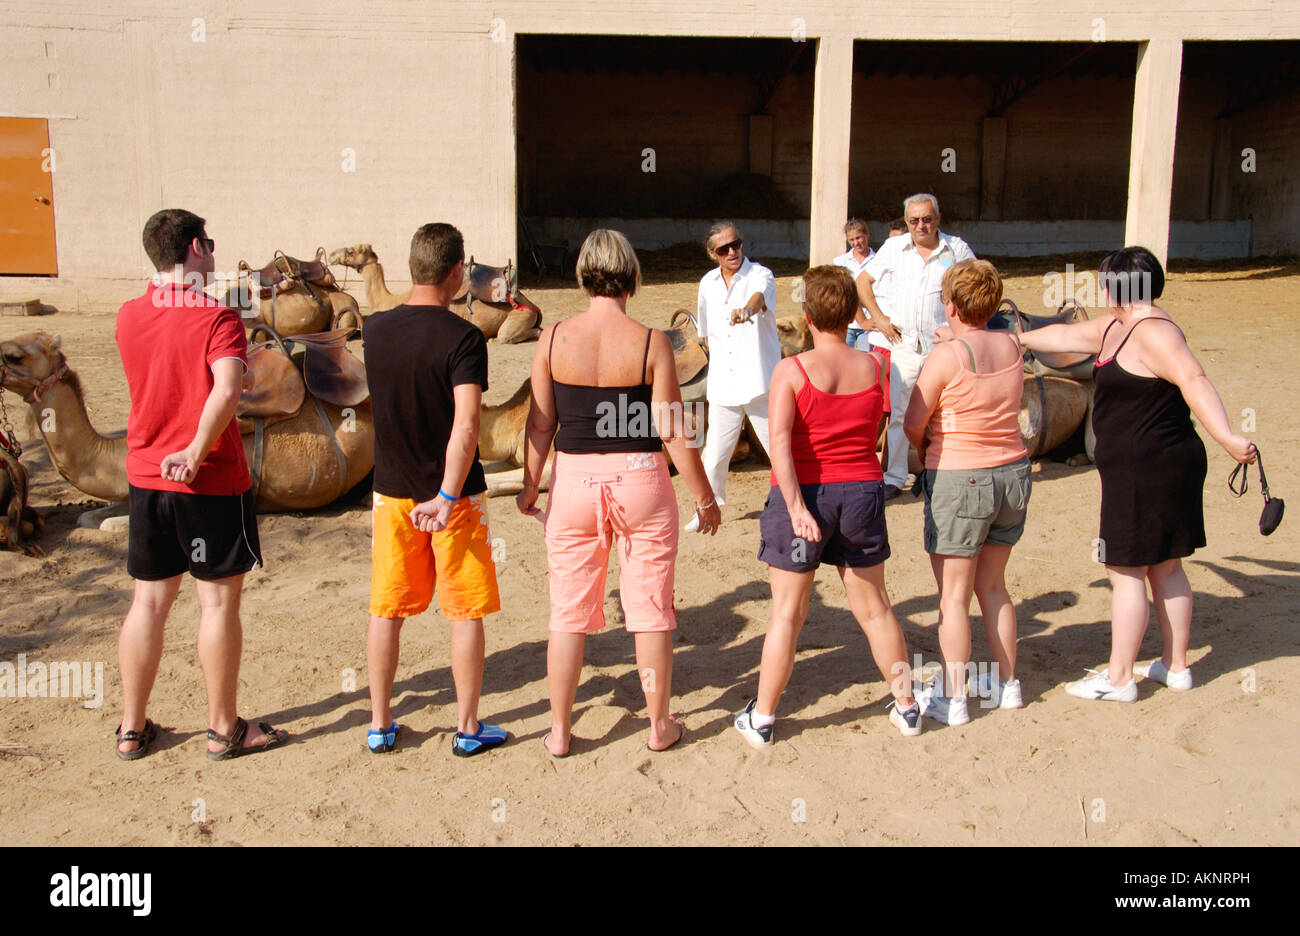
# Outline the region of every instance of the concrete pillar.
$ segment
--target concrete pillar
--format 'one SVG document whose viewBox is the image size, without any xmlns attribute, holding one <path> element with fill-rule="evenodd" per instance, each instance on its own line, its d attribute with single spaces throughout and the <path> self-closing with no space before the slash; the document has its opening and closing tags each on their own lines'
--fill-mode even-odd
<svg viewBox="0 0 1300 936">
<path fill-rule="evenodd" d="M 1209 220 L 1232 220 L 1231 184 L 1234 172 L 1240 165 L 1233 153 L 1231 123 L 1231 118 L 1220 118 L 1215 120 L 1215 131 L 1210 192 Z"/>
<path fill-rule="evenodd" d="M 1145 246 L 1157 256 L 1163 265 L 1167 261 L 1173 176 L 1173 168 L 1182 54 L 1182 40 L 1154 39 L 1139 44 L 1133 111 L 1125 244 Z"/>
<path fill-rule="evenodd" d="M 851 92 L 853 73 L 853 42 L 850 36 L 821 37 L 818 41 L 813 104 L 811 199 L 809 261 L 811 265 L 826 264 L 844 250 L 843 224 L 847 221 L 851 111 Z"/>
<path fill-rule="evenodd" d="M 519 265 L 517 238 L 517 208 L 516 47 L 517 35 L 512 31 L 501 41 L 488 41 L 485 55 L 486 89 L 475 106 L 480 108 L 477 140 L 473 148 L 474 158 L 483 160 L 483 210 L 472 226 L 468 224 L 462 229 L 466 238 L 466 250 L 482 262 L 502 264 L 510 257 Z"/>
<path fill-rule="evenodd" d="M 980 176 L 980 221 L 1002 221 L 1002 209 L 1005 181 L 1007 138 L 1007 119 L 999 117 L 988 117 L 983 120 L 982 130 Z"/>
</svg>

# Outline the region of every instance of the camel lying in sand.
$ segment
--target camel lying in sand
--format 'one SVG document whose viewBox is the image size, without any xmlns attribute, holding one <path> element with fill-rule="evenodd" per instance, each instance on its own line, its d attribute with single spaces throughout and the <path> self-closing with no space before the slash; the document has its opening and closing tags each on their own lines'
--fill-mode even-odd
<svg viewBox="0 0 1300 936">
<path fill-rule="evenodd" d="M 541 311 L 518 290 L 512 267 L 499 270 L 475 264 L 471 256 L 466 266 L 465 284 L 452 302 L 452 311 L 476 325 L 486 337 L 504 344 L 519 343 L 536 339 L 541 332 Z M 359 244 L 331 252 L 327 261 L 332 265 L 341 265 L 356 270 L 362 275 L 372 316 L 405 303 L 410 293 L 394 294 L 388 290 L 382 266 L 370 244 Z M 492 270 L 480 285 L 476 273 Z"/>
<path fill-rule="evenodd" d="M 32 332 L 0 344 L 6 365 L 3 387 L 22 396 L 31 408 L 57 470 L 70 483 L 93 498 L 124 502 L 129 495 L 124 461 L 127 447 L 125 436 L 100 434 L 89 421 L 80 378 L 68 365 L 62 351 L 60 337 Z M 373 468 L 373 428 L 368 400 L 346 412 L 342 408 L 313 399 L 314 405 L 305 405 L 293 416 L 266 425 L 263 438 L 262 468 L 258 485 L 257 510 L 264 513 L 306 510 L 326 505 L 360 482 Z M 255 464 L 254 432 L 242 435 L 249 466 Z"/>
</svg>

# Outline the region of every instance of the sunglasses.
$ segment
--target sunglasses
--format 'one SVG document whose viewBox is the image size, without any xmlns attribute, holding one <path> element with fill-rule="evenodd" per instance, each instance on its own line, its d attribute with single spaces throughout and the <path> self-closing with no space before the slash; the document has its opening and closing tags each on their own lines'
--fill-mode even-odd
<svg viewBox="0 0 1300 936">
<path fill-rule="evenodd" d="M 739 251 L 743 243 L 743 239 L 737 239 L 733 241 L 716 247 L 715 246 L 714 251 L 717 255 L 722 256 L 728 255 L 734 250 Z"/>
<path fill-rule="evenodd" d="M 200 242 L 205 246 L 206 250 L 210 253 L 214 253 L 215 249 L 215 241 L 210 238 L 199 238 Z"/>
<path fill-rule="evenodd" d="M 914 227 L 923 224 L 927 226 L 933 223 L 935 217 L 931 216 L 926 216 L 924 217 L 907 219 L 907 225 Z"/>
</svg>

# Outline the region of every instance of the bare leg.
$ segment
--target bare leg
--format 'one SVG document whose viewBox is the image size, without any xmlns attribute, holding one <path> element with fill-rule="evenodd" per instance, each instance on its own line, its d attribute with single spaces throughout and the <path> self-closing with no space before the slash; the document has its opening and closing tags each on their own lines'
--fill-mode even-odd
<svg viewBox="0 0 1300 936">
<path fill-rule="evenodd" d="M 1148 568 L 1148 575 L 1157 618 L 1160 625 L 1163 641 L 1163 652 L 1162 661 L 1171 672 L 1180 672 L 1187 668 L 1186 655 L 1190 640 L 1190 630 L 1193 605 L 1192 591 L 1180 559 L 1173 559 Z"/>
<path fill-rule="evenodd" d="M 776 707 L 792 673 L 798 636 L 807 617 L 814 572 L 800 573 L 770 567 L 770 578 L 773 598 L 771 622 L 763 644 L 756 709 L 762 715 L 775 715 Z"/>
<path fill-rule="evenodd" d="M 479 730 L 477 711 L 481 691 L 485 651 L 485 643 L 482 618 L 451 622 L 451 663 L 458 704 L 458 732 L 465 734 L 476 734 Z"/>
<path fill-rule="evenodd" d="M 1015 678 L 1017 627 L 1016 613 L 1005 584 L 1005 571 L 1012 547 L 985 545 L 979 554 L 974 576 L 974 592 L 982 613 L 986 635 L 997 671 L 998 681 L 1009 681 Z"/>
<path fill-rule="evenodd" d="M 650 735 L 649 746 L 655 750 L 665 749 L 680 740 L 681 727 L 674 724 L 669 712 L 671 693 L 673 656 L 672 632 L 642 632 L 635 635 L 636 654 L 638 673 L 646 700 L 647 712 L 650 719 Z"/>
<path fill-rule="evenodd" d="M 182 581 L 180 575 L 160 581 L 135 580 L 133 601 L 120 631 L 118 652 L 123 694 L 122 732 L 141 731 L 145 725 L 148 700 L 155 681 L 162 653 L 164 624 Z M 139 747 L 139 742 L 127 741 L 119 744 L 119 750 L 127 754 Z"/>
<path fill-rule="evenodd" d="M 209 727 L 219 735 L 228 736 L 235 730 L 237 714 L 237 691 L 242 649 L 242 627 L 240 617 L 240 602 L 244 575 L 243 574 L 212 581 L 196 580 L 196 588 L 201 611 L 198 639 L 198 653 L 206 682 L 209 711 Z M 251 722 L 242 743 L 243 748 L 259 747 L 266 743 L 268 737 Z M 208 741 L 209 749 L 215 753 L 223 749 L 218 742 Z"/>
<path fill-rule="evenodd" d="M 1112 648 L 1108 673 L 1111 684 L 1115 686 L 1125 686 L 1132 678 L 1132 668 L 1136 660 L 1148 622 L 1149 614 L 1146 585 L 1146 567 L 1123 567 L 1106 565 L 1106 569 L 1113 588 L 1112 607 Z"/>
<path fill-rule="evenodd" d="M 586 634 L 551 631 L 549 636 L 547 660 L 548 684 L 552 717 L 552 725 L 549 738 L 545 739 L 547 747 L 553 754 L 560 756 L 567 752 L 570 744 L 572 710 L 581 673 Z"/>
<path fill-rule="evenodd" d="M 405 618 L 387 618 L 370 615 L 367 636 L 367 665 L 372 709 L 371 730 L 385 730 L 392 724 L 391 705 L 391 696 L 399 659 L 401 628 Z"/>
<path fill-rule="evenodd" d="M 905 638 L 894 614 L 884 584 L 884 563 L 865 568 L 839 567 L 839 573 L 845 586 L 851 610 L 867 638 L 874 661 L 889 684 L 892 693 L 899 706 L 906 708 L 913 704 L 912 679 Z"/>
<path fill-rule="evenodd" d="M 937 580 L 941 580 L 939 638 L 945 673 L 944 693 L 950 698 L 966 696 L 967 667 L 971 653 L 971 639 L 969 613 L 969 604 L 973 590 L 977 557 L 965 557 L 931 554 L 931 564 Z"/>
</svg>

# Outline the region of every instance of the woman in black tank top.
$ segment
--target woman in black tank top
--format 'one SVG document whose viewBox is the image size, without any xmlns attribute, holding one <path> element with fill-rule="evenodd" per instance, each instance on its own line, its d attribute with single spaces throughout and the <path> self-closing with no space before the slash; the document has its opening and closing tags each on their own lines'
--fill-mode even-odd
<svg viewBox="0 0 1300 936">
<path fill-rule="evenodd" d="M 1112 253 L 1101 264 L 1100 277 L 1111 314 L 1078 324 L 1051 326 L 1023 334 L 1023 346 L 1036 351 L 1076 351 L 1096 353 L 1093 425 L 1097 439 L 1095 454 L 1102 489 L 1100 535 L 1094 542 L 1094 559 L 1105 564 L 1112 587 L 1112 654 L 1107 668 L 1066 688 L 1080 698 L 1132 702 L 1138 696 L 1134 673 L 1177 689 L 1190 689 L 1193 681 L 1186 662 L 1193 596 L 1181 560 L 1205 543 L 1201 497 L 1208 461 L 1191 419 L 1193 413 L 1210 436 L 1239 463 L 1255 461 L 1255 445 L 1232 431 L 1222 402 L 1177 327 L 1155 303 L 1163 290 L 1164 272 L 1158 260 L 1144 248 L 1132 247 Z M 1134 667 L 1149 617 L 1147 586 L 1155 599 L 1165 650 L 1160 660 Z"/>
<path fill-rule="evenodd" d="M 569 753 L 571 713 L 581 675 L 586 634 L 603 629 L 606 576 L 610 549 L 619 548 L 620 592 L 625 628 L 635 634 L 637 665 L 650 719 L 649 748 L 658 752 L 678 743 L 686 729 L 670 712 L 673 630 L 676 625 L 673 590 L 679 529 L 677 502 L 663 451 L 666 447 L 696 502 L 701 534 L 716 531 L 721 517 L 693 439 L 694 422 L 683 408 L 668 336 L 627 320 L 626 305 L 639 284 L 639 264 L 628 240 L 618 232 L 597 230 L 586 239 L 577 262 L 578 282 L 591 298 L 588 310 L 552 329 L 534 359 L 531 376 L 532 399 L 526 427 L 524 489 L 516 498 L 519 509 L 530 516 L 542 514 L 535 504 L 546 458 L 554 441 L 556 455 L 545 516 L 550 602 L 548 670 L 552 725 L 543 742 L 552 757 Z"/>
</svg>

